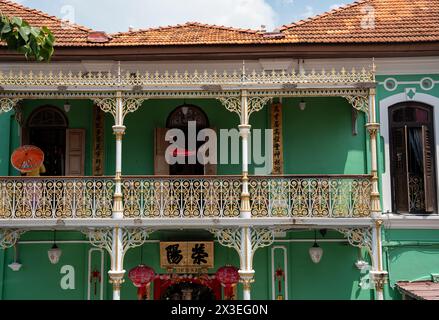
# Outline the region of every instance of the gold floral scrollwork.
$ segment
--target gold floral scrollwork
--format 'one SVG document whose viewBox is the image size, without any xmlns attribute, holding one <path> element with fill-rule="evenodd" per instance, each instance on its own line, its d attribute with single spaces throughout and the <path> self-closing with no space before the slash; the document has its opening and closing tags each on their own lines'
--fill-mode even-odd
<svg viewBox="0 0 439 320">
<path fill-rule="evenodd" d="M 268 102 L 268 101 L 272 99 L 271 97 L 261 97 L 255 96 L 253 97 L 249 97 L 248 100 L 248 116 L 249 118 L 252 113 L 262 110 L 264 107 Z"/>
<path fill-rule="evenodd" d="M 352 106 L 353 108 L 366 114 L 366 117 L 368 117 L 369 109 L 369 98 L 368 96 L 358 95 L 345 95 L 347 96 L 343 96 Z"/>
<path fill-rule="evenodd" d="M 10 111 L 16 106 L 18 102 L 22 100 L 21 98 L 0 98 L 0 111 L 5 112 L 5 113 Z"/>
<path fill-rule="evenodd" d="M 0 248 L 5 249 L 12 247 L 17 243 L 20 237 L 27 230 L 19 229 L 0 229 Z"/>
<path fill-rule="evenodd" d="M 360 248 L 365 248 L 372 259 L 373 259 L 372 250 L 372 228 L 368 227 L 363 228 L 340 228 L 336 230 L 343 234 L 347 239 L 350 245 Z"/>
<path fill-rule="evenodd" d="M 242 228 L 228 228 L 224 229 L 211 229 L 209 230 L 217 239 L 219 243 L 223 246 L 235 249 L 239 255 L 241 252 Z M 248 229 L 250 233 L 251 244 L 251 248 L 253 253 L 258 249 L 269 246 L 274 243 L 274 236 L 275 230 L 268 228 L 262 228 L 252 227 Z"/>
<path fill-rule="evenodd" d="M 137 111 L 138 109 L 143 103 L 146 99 L 140 98 L 124 98 L 122 99 L 123 105 L 123 119 L 129 113 L 131 113 Z"/>
<path fill-rule="evenodd" d="M 122 228 L 122 238 L 123 256 L 130 249 L 143 245 L 147 240 L 153 231 L 152 229 L 142 228 Z M 86 235 L 92 245 L 98 248 L 105 249 L 112 256 L 112 251 L 114 232 L 114 228 L 101 228 L 99 229 L 88 229 L 82 230 L 82 233 Z"/>
<path fill-rule="evenodd" d="M 219 100 L 228 111 L 236 113 L 240 118 L 241 120 L 241 98 L 237 97 L 218 97 L 217 100 Z"/>
<path fill-rule="evenodd" d="M 112 114 L 115 119 L 116 117 L 116 98 L 94 98 L 93 101 L 100 109 L 106 113 L 108 113 Z"/>
</svg>

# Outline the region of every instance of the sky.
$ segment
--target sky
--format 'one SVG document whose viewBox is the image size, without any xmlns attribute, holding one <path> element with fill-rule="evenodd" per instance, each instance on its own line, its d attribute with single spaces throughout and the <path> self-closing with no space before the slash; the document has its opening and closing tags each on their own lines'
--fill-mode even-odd
<svg viewBox="0 0 439 320">
<path fill-rule="evenodd" d="M 111 33 L 126 31 L 131 27 L 135 29 L 142 29 L 152 27 L 172 25 L 193 21 L 210 24 L 222 25 L 240 28 L 260 29 L 262 25 L 266 25 L 266 30 L 271 31 L 280 26 L 294 22 L 332 9 L 336 7 L 354 2 L 354 0 L 12 0 L 29 7 L 41 10 L 65 20 L 68 20 L 95 30 Z"/>
</svg>

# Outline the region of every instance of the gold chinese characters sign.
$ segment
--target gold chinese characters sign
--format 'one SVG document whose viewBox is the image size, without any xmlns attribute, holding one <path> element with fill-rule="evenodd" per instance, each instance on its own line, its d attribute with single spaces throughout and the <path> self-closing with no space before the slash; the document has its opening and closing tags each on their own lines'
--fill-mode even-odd
<svg viewBox="0 0 439 320">
<path fill-rule="evenodd" d="M 160 258 L 161 268 L 174 270 L 177 272 L 190 273 L 213 268 L 214 264 L 214 242 L 160 242 Z"/>
</svg>

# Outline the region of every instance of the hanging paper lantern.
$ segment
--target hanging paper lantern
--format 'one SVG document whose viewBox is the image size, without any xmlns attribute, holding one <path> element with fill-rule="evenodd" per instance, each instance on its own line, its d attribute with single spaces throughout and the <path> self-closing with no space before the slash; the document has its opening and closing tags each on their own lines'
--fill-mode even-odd
<svg viewBox="0 0 439 320">
<path fill-rule="evenodd" d="M 225 266 L 220 268 L 219 268 L 216 273 L 216 278 L 221 284 L 224 288 L 224 295 L 226 300 L 230 300 L 233 295 L 233 288 L 239 281 L 240 277 L 238 272 L 238 268 L 237 268 L 233 266 Z"/>
<path fill-rule="evenodd" d="M 146 288 L 149 283 L 154 280 L 155 274 L 154 270 L 151 268 L 147 266 L 143 265 L 140 265 L 130 270 L 128 276 L 132 282 L 133 282 L 134 286 L 138 288 L 138 296 L 139 300 L 143 300 L 146 295 Z"/>
</svg>

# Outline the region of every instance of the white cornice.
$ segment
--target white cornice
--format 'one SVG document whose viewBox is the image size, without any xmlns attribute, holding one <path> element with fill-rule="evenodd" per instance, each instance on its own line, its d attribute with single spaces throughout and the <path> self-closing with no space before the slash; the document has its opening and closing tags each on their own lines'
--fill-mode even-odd
<svg viewBox="0 0 439 320">
<path fill-rule="evenodd" d="M 418 215 L 408 214 L 404 215 L 390 214 L 386 214 L 382 216 L 386 230 L 387 229 L 439 229 L 439 215 L 436 214 L 432 215 Z"/>
</svg>

